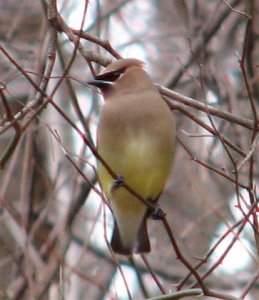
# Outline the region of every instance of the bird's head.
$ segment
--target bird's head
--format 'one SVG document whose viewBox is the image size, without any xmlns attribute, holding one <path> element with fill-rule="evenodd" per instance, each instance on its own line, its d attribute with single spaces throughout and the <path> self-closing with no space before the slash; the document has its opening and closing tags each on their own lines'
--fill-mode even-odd
<svg viewBox="0 0 259 300">
<path fill-rule="evenodd" d="M 114 62 L 113 62 L 106 67 L 104 71 L 96 76 L 95 76 L 94 80 L 88 82 L 88 84 L 93 85 L 99 88 L 104 94 L 108 93 L 106 92 L 113 87 L 115 83 L 116 83 L 120 81 L 121 83 L 123 78 L 125 82 L 128 78 L 128 82 L 129 84 L 133 81 L 129 78 L 128 74 L 128 70 L 129 71 L 133 68 L 141 69 L 141 71 L 144 64 L 142 61 L 133 58 L 129 58 L 127 59 L 121 59 Z"/>
</svg>

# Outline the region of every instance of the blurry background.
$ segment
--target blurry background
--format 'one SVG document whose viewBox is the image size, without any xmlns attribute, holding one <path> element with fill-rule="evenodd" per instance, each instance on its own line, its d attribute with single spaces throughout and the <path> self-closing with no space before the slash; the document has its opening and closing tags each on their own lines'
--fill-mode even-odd
<svg viewBox="0 0 259 300">
<path fill-rule="evenodd" d="M 221 0 L 170 0 L 58 1 L 0 0 L 0 168 L 0 299 L 142 299 L 175 292 L 177 288 L 186 291 L 193 287 L 203 288 L 204 300 L 213 295 L 217 299 L 232 299 L 230 295 L 249 300 L 259 299 L 259 267 L 258 198 L 259 163 L 258 154 L 258 101 L 259 1 Z M 171 176 L 160 201 L 181 255 L 178 259 L 162 222 L 150 220 L 149 225 L 152 247 L 152 252 L 143 259 L 136 254 L 132 259 L 112 256 L 107 246 L 112 228 L 112 218 L 96 181 L 94 149 L 96 128 L 102 99 L 86 82 L 93 78 L 92 69 L 97 73 L 112 60 L 121 57 L 136 57 L 144 61 L 146 69 L 154 81 L 178 93 L 178 97 L 167 98 L 177 119 L 178 142 Z M 196 268 L 200 278 L 188 274 Z M 183 105 L 184 95 L 198 101 L 193 103 L 189 98 Z M 196 103 L 204 105 L 202 112 Z M 79 40 L 79 29 L 84 31 Z M 189 270 L 183 263 L 189 261 Z M 194 299 L 192 295 L 183 299 Z"/>
</svg>

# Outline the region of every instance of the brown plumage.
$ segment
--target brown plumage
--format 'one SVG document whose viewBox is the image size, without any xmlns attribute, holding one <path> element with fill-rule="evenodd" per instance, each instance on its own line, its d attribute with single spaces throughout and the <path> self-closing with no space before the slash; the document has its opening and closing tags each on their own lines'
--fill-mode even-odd
<svg viewBox="0 0 259 300">
<path fill-rule="evenodd" d="M 171 112 L 148 75 L 143 69 L 143 63 L 135 59 L 122 59 L 112 63 L 90 83 L 100 88 L 106 101 L 101 110 L 97 134 L 97 147 L 99 153 L 113 171 L 119 176 L 139 195 L 149 201 L 156 201 L 162 192 L 170 171 L 172 163 L 174 147 L 175 123 Z M 115 181 L 100 161 L 98 162 L 97 169 L 100 183 L 104 192 L 109 200 L 115 220 L 114 230 L 111 242 L 112 249 L 119 254 L 129 255 L 133 253 L 144 253 L 150 251 L 150 244 L 147 231 L 147 206 L 123 187 L 114 187 Z"/>
</svg>

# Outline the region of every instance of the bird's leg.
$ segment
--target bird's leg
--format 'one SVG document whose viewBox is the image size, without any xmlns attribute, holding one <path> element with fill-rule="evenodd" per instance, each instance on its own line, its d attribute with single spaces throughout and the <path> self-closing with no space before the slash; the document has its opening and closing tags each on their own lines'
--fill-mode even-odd
<svg viewBox="0 0 259 300">
<path fill-rule="evenodd" d="M 153 203 L 155 202 L 151 200 L 153 199 L 149 199 L 149 201 L 151 205 L 148 207 L 147 212 L 147 216 L 151 217 L 154 220 L 162 220 L 166 214 L 158 205 L 157 203 Z"/>
<path fill-rule="evenodd" d="M 158 205 L 157 203 L 151 203 L 154 201 L 150 201 L 150 202 L 152 205 L 153 206 L 149 206 L 147 212 L 147 216 L 149 216 L 154 220 L 160 220 L 164 218 L 166 214 Z"/>
<path fill-rule="evenodd" d="M 111 190 L 115 190 L 123 186 L 124 184 L 124 177 L 122 175 L 118 174 L 117 175 L 116 179 L 112 182 L 111 189 Z"/>
<path fill-rule="evenodd" d="M 161 220 L 165 217 L 166 213 L 159 207 L 158 206 L 152 211 L 151 215 L 154 220 Z"/>
</svg>

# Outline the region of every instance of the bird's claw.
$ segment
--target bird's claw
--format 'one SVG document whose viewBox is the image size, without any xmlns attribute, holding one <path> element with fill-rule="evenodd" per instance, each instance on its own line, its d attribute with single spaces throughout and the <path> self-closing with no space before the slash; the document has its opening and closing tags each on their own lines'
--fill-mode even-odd
<svg viewBox="0 0 259 300">
<path fill-rule="evenodd" d="M 122 185 L 123 187 L 124 182 L 124 178 L 123 176 L 118 174 L 116 178 L 112 183 L 111 189 L 114 190 L 115 190 L 121 187 Z"/>
<path fill-rule="evenodd" d="M 151 216 L 153 220 L 162 220 L 165 216 L 166 214 L 160 207 L 156 206 L 155 207 L 151 209 L 150 213 L 150 217 Z"/>
</svg>

